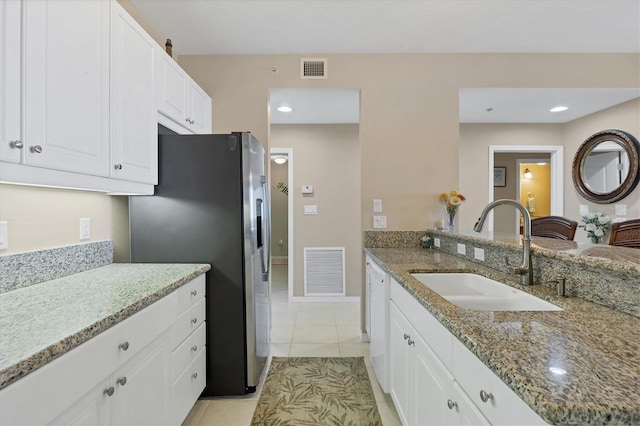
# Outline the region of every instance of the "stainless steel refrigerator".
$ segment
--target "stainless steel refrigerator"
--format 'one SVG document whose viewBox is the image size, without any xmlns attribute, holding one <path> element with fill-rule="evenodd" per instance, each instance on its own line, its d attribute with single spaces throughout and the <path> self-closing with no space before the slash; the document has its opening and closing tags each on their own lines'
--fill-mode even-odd
<svg viewBox="0 0 640 426">
<path fill-rule="evenodd" d="M 160 135 L 159 140 L 159 181 L 153 196 L 130 196 L 129 201 L 131 249 L 131 261 L 138 263 L 209 263 L 213 267 L 206 275 L 206 386 L 201 396 L 239 395 L 255 391 L 269 352 L 270 314 L 269 274 L 270 256 L 270 211 L 268 186 L 265 175 L 265 152 L 259 141 L 248 132 L 219 135 Z"/>
</svg>

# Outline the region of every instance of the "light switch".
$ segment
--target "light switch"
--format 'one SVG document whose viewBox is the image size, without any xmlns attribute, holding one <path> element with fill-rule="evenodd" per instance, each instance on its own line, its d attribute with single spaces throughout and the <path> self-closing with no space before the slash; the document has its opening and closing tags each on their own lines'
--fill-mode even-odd
<svg viewBox="0 0 640 426">
<path fill-rule="evenodd" d="M 373 212 L 382 212 L 382 200 L 380 199 L 374 199 L 373 202 Z"/>
<path fill-rule="evenodd" d="M 373 228 L 386 228 L 386 216 L 373 216 Z"/>
<path fill-rule="evenodd" d="M 304 214 L 307 215 L 317 215 L 317 205 L 304 205 Z"/>
<path fill-rule="evenodd" d="M 9 248 L 8 241 L 8 222 L 6 221 L 0 221 L 0 250 L 6 250 Z"/>
<path fill-rule="evenodd" d="M 626 216 L 627 214 L 627 205 L 625 204 L 615 204 L 615 215 L 618 216 Z"/>
</svg>

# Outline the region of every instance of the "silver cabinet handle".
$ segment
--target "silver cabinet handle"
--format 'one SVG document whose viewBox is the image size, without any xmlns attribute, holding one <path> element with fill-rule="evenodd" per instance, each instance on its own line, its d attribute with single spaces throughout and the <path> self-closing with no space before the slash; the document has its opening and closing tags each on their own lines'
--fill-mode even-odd
<svg viewBox="0 0 640 426">
<path fill-rule="evenodd" d="M 30 151 L 33 153 L 42 153 L 43 150 L 41 146 L 39 145 L 35 145 L 30 148 Z"/>
<path fill-rule="evenodd" d="M 118 347 L 124 351 L 128 350 L 129 346 L 129 342 L 128 341 L 124 341 L 126 342 L 121 343 Z"/>
<path fill-rule="evenodd" d="M 198 375 L 197 373 L 193 373 L 191 377 L 193 378 L 191 379 L 196 379 Z"/>
<path fill-rule="evenodd" d="M 409 346 L 415 345 L 415 342 L 409 338 L 407 342 Z"/>
<path fill-rule="evenodd" d="M 197 345 L 193 345 L 195 346 L 192 346 L 191 351 L 196 352 L 198 348 Z"/>
<path fill-rule="evenodd" d="M 447 401 L 447 405 L 449 409 L 453 409 L 457 407 L 457 402 L 453 401 L 450 399 L 448 400 Z"/>
<path fill-rule="evenodd" d="M 410 338 L 410 336 L 408 334 L 404 333 L 404 340 L 406 340 Z"/>
<path fill-rule="evenodd" d="M 482 390 L 480 392 L 480 399 L 484 402 L 486 403 L 489 399 L 493 399 L 493 394 L 491 393 L 487 393 L 486 391 Z"/>
<path fill-rule="evenodd" d="M 104 389 L 103 394 L 105 394 L 109 396 L 112 396 L 114 392 L 114 387 L 111 387 Z"/>
<path fill-rule="evenodd" d="M 197 317 L 195 317 L 191 319 L 191 323 L 195 324 L 196 322 L 197 324 Z"/>
<path fill-rule="evenodd" d="M 121 170 L 123 168 L 122 164 L 115 164 L 114 167 L 115 170 Z"/>
<path fill-rule="evenodd" d="M 118 379 L 117 378 L 117 383 L 121 385 L 122 386 L 123 386 L 127 383 L 127 379 L 126 377 L 122 377 Z"/>
<path fill-rule="evenodd" d="M 21 149 L 24 147 L 24 143 L 22 141 L 18 140 L 10 141 L 10 143 L 9 144 L 11 148 L 16 149 Z"/>
<path fill-rule="evenodd" d="M 196 296 L 197 295 L 197 291 L 196 290 L 192 290 L 191 293 L 192 296 Z"/>
</svg>

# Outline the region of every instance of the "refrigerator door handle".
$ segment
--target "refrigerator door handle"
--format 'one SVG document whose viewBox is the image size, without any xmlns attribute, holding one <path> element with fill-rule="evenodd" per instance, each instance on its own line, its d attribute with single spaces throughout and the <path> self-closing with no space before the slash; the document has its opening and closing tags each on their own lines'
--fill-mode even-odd
<svg viewBox="0 0 640 426">
<path fill-rule="evenodd" d="M 270 203 L 270 198 L 268 188 L 268 184 L 266 176 L 261 176 L 261 182 L 263 186 L 264 194 L 264 203 L 262 204 L 264 221 L 262 229 L 264 234 L 263 245 L 262 259 L 263 271 L 263 281 L 268 281 L 269 269 L 269 265 L 271 254 L 271 226 Z"/>
</svg>

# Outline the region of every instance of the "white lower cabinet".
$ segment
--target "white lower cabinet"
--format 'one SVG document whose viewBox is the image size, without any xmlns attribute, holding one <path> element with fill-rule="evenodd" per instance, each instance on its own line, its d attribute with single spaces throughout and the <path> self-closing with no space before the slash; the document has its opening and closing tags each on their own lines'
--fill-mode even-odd
<svg viewBox="0 0 640 426">
<path fill-rule="evenodd" d="M 115 425 L 152 425 L 181 424 L 205 387 L 205 319 L 204 314 L 205 278 L 203 274 L 149 306 L 10 385 L 0 391 L 0 425 L 68 424 Z"/>
<path fill-rule="evenodd" d="M 390 393 L 403 425 L 488 425 L 492 424 L 519 425 L 546 424 L 543 420 L 474 355 L 465 347 L 400 285 L 392 280 L 389 314 Z"/>
</svg>

